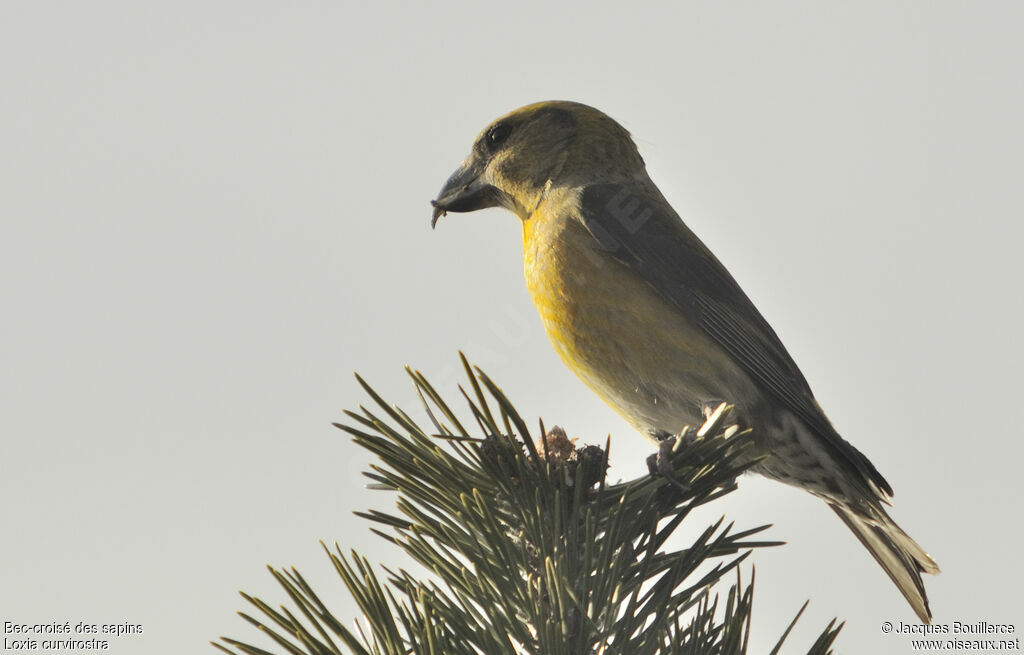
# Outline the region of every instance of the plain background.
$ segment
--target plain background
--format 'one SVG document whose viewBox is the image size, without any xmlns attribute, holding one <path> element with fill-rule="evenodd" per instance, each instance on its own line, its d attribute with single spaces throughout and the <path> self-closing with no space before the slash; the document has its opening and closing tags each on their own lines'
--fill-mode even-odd
<svg viewBox="0 0 1024 655">
<path fill-rule="evenodd" d="M 1022 318 L 1020 291 L 1024 167 L 1022 5 L 1016 2 L 676 3 L 673 9 L 586 3 L 441 4 L 212 2 L 38 3 L 0 3 L 0 277 L 1 621 L 141 622 L 145 635 L 113 642 L 114 653 L 202 652 L 218 635 L 260 639 L 234 612 L 244 607 L 238 588 L 284 602 L 263 564 L 296 565 L 346 621 L 356 614 L 318 545 L 320 538 L 382 558 L 392 557 L 350 512 L 393 502 L 362 487 L 367 457 L 329 424 L 366 399 L 351 375 L 357 369 L 394 403 L 417 409 L 402 366 L 412 364 L 455 398 L 459 348 L 497 379 L 522 411 L 596 444 L 613 435 L 614 478 L 638 476 L 651 449 L 566 370 L 549 346 L 522 284 L 518 219 L 499 210 L 448 217 L 431 233 L 428 203 L 489 120 L 530 101 L 567 98 L 600 107 L 631 130 L 656 182 L 685 219 L 727 265 L 784 340 L 838 429 L 870 457 L 896 489 L 895 518 L 938 559 L 944 573 L 926 581 L 937 623 L 984 621 L 1021 624 Z M 776 483 L 744 477 L 739 491 L 696 524 L 725 512 L 743 528 L 767 522 L 787 546 L 758 554 L 753 652 L 765 652 L 806 598 L 813 599 L 789 646 L 799 653 L 833 615 L 847 620 L 838 652 L 909 653 L 907 639 L 879 633 L 882 620 L 915 622 L 909 608 L 871 558 L 820 501 Z"/>
</svg>

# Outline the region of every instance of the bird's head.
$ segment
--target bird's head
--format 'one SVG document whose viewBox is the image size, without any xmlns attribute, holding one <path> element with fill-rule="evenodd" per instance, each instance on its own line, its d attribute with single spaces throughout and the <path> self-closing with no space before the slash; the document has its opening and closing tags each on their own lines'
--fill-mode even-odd
<svg viewBox="0 0 1024 655">
<path fill-rule="evenodd" d="M 447 212 L 468 212 L 501 205 L 526 220 L 551 188 L 572 187 L 644 175 L 644 164 L 628 132 L 610 117 L 592 107 L 569 101 L 549 101 L 527 105 L 493 121 L 477 136 L 469 156 L 449 178 L 432 204 L 434 208 L 432 226 Z"/>
</svg>

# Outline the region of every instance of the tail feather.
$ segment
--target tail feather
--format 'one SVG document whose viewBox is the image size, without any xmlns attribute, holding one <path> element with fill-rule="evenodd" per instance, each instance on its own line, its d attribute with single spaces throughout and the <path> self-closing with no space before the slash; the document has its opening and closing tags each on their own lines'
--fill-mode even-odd
<svg viewBox="0 0 1024 655">
<path fill-rule="evenodd" d="M 868 518 L 837 504 L 829 503 L 829 505 L 864 545 L 889 576 L 912 607 L 923 623 L 930 623 L 931 613 L 920 573 L 937 574 L 940 570 L 935 561 L 882 510 L 878 508 L 879 515 L 874 518 Z"/>
</svg>

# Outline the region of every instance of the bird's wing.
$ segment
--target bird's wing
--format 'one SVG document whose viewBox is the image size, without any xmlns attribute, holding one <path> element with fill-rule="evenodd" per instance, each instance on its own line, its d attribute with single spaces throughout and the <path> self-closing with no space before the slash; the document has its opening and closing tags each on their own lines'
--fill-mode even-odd
<svg viewBox="0 0 1024 655">
<path fill-rule="evenodd" d="M 774 331 L 721 263 L 693 233 L 652 185 L 601 184 L 587 186 L 581 191 L 579 209 L 581 220 L 603 249 L 627 266 L 654 287 L 663 297 L 708 334 L 766 391 L 813 429 L 841 462 L 845 461 L 885 494 L 891 496 L 892 489 L 867 458 L 841 438 L 821 411 L 804 377 Z"/>
</svg>

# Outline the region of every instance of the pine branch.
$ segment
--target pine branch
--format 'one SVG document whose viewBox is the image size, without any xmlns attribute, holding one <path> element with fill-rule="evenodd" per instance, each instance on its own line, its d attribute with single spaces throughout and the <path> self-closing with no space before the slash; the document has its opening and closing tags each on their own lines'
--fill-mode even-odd
<svg viewBox="0 0 1024 655">
<path fill-rule="evenodd" d="M 342 625 L 296 570 L 271 570 L 295 609 L 274 609 L 259 599 L 242 595 L 264 618 L 243 617 L 271 638 L 285 654 L 355 653 L 361 655 L 534 653 L 539 655 L 626 654 L 630 655 L 746 653 L 748 645 L 754 581 L 743 585 L 738 567 L 753 549 L 780 544 L 756 538 L 768 525 L 737 532 L 722 519 L 707 528 L 684 549 L 668 549 L 669 538 L 695 508 L 733 491 L 736 477 L 749 466 L 750 434 L 725 425 L 729 408 L 715 413 L 699 432 L 683 435 L 670 455 L 671 473 L 609 485 L 606 480 L 608 447 L 577 446 L 557 427 L 534 435 L 498 386 L 463 358 L 470 390 L 461 389 L 479 431 L 471 432 L 420 372 L 408 370 L 433 428 L 429 433 L 399 408 L 389 405 L 361 378 L 357 378 L 376 406 L 345 413 L 350 422 L 336 425 L 380 460 L 367 475 L 375 488 L 397 493 L 396 512 L 356 512 L 377 527 L 372 530 L 431 572 L 436 579 L 418 579 L 406 570 L 383 569 L 383 580 L 366 557 L 323 546 L 364 616 L 353 632 Z M 224 652 L 266 655 L 269 651 L 232 639 L 213 644 Z M 840 627 L 829 624 L 808 653 L 829 653 Z M 737 576 L 722 605 L 713 588 L 731 575 Z M 777 652 L 793 625 L 789 625 L 773 652 Z"/>
</svg>

